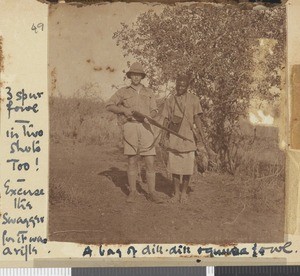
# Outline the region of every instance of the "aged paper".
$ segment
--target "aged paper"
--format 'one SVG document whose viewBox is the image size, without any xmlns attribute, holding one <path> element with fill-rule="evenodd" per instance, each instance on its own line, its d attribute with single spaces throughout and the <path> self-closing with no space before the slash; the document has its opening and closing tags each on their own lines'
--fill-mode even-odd
<svg viewBox="0 0 300 276">
<path fill-rule="evenodd" d="M 49 19 L 49 66 L 51 86 L 50 109 L 50 175 L 49 236 L 51 240 L 90 243 L 175 243 L 179 241 L 191 243 L 215 243 L 222 244 L 253 241 L 280 242 L 284 241 L 284 195 L 285 155 L 278 145 L 280 117 L 284 116 L 280 107 L 280 84 L 274 79 L 265 79 L 265 75 L 283 65 L 279 62 L 270 63 L 272 59 L 284 61 L 285 48 L 285 8 L 267 11 L 243 11 L 234 6 L 192 5 L 196 12 L 191 14 L 190 5 L 179 5 L 173 8 L 164 5 L 128 4 L 110 5 L 87 6 L 81 8 L 65 5 L 51 7 Z M 151 203 L 147 198 L 147 166 L 143 164 L 144 154 L 146 159 L 148 145 L 141 143 L 140 154 L 143 180 L 135 187 L 141 195 L 134 204 L 126 203 L 129 192 L 126 178 L 129 171 L 135 171 L 123 155 L 122 128 L 124 128 L 125 151 L 135 154 L 132 148 L 136 147 L 134 136 L 126 135 L 127 128 L 134 133 L 136 123 L 121 125 L 114 114 L 106 111 L 104 106 L 116 100 L 109 100 L 116 91 L 127 93 L 124 100 L 127 106 L 134 105 L 135 98 L 130 89 L 123 91 L 130 83 L 123 71 L 128 71 L 127 61 L 133 63 L 141 60 L 148 75 L 142 82 L 146 86 L 151 86 L 156 94 L 159 109 L 173 91 L 172 83 L 179 70 L 189 70 L 195 75 L 190 90 L 199 94 L 204 115 L 203 120 L 213 148 L 219 155 L 219 167 L 203 174 L 195 173 L 191 181 L 188 201 L 185 205 L 179 202 L 171 203 L 174 190 L 172 180 L 167 176 L 168 162 L 164 157 L 167 152 L 157 147 L 155 156 L 156 190 L 165 202 L 161 205 Z M 240 109 L 247 101 L 251 102 L 250 115 L 253 122 L 265 120 L 267 125 L 257 124 L 253 127 L 247 117 L 237 124 L 235 113 L 244 112 Z M 261 24 L 282 28 L 281 34 L 271 28 L 259 29 Z M 189 137 L 187 131 L 190 127 L 188 122 L 179 134 Z M 184 35 L 189 23 L 195 29 Z M 147 112 L 144 104 L 141 108 L 134 106 L 141 113 Z M 177 15 L 177 21 L 168 22 L 173 13 Z M 182 30 L 171 29 L 184 23 Z M 268 91 L 269 84 L 274 81 L 272 92 Z M 235 89 L 235 82 L 239 82 L 240 89 Z M 251 21 L 258 21 L 257 25 L 252 26 Z M 250 81 L 254 82 L 251 88 L 247 85 Z M 200 33 L 204 24 L 208 24 L 206 28 Z M 238 30 L 242 30 L 247 34 L 241 35 Z M 216 14 L 212 22 L 210 14 Z M 191 150 L 192 146 L 180 150 Z M 224 20 L 224 27 L 218 22 Z M 263 13 L 264 19 L 258 18 Z M 161 34 L 156 29 L 161 27 Z M 238 23 L 244 26 L 235 27 Z M 263 114 L 257 106 L 264 110 Z M 252 34 L 253 38 L 246 38 Z"/>
<path fill-rule="evenodd" d="M 0 1 L 1 73 L 1 217 L 1 266 L 89 266 L 180 265 L 237 265 L 294 264 L 298 262 L 299 238 L 299 155 L 297 151 L 296 126 L 290 122 L 297 119 L 297 113 L 298 66 L 300 57 L 296 49 L 300 39 L 297 33 L 300 22 L 297 14 L 300 8 L 298 1 L 288 1 L 285 6 L 266 8 L 260 5 L 233 6 L 189 3 L 172 6 L 158 4 L 124 3 L 103 4 L 80 7 L 66 4 L 50 5 L 31 0 L 17 1 Z M 137 188 L 140 194 L 134 203 L 128 202 L 127 170 L 130 165 L 123 153 L 122 132 L 114 114 L 108 112 L 105 107 L 113 94 L 119 89 L 130 85 L 127 71 L 148 75 L 142 81 L 143 85 L 153 87 L 158 105 L 175 89 L 176 76 L 187 71 L 191 74 L 189 93 L 200 98 L 200 102 L 206 116 L 203 123 L 208 143 L 218 156 L 210 165 L 200 164 L 205 172 L 194 170 L 186 199 L 170 202 L 174 192 L 172 176 L 164 162 L 164 152 L 157 147 L 155 160 L 156 180 L 155 192 L 163 201 L 158 204 L 150 189 L 148 165 L 140 161 L 141 173 Z M 264 25 L 250 26 L 247 21 L 254 18 L 262 23 L 273 22 L 279 30 Z M 246 113 L 244 120 L 228 115 L 223 122 L 226 127 L 217 127 L 227 113 Z M 210 14 L 223 19 L 223 24 L 212 21 Z M 177 15 L 178 22 L 172 23 L 172 13 Z M 143 64 L 143 68 L 132 66 L 137 61 Z M 239 37 L 242 29 L 246 37 Z M 142 150 L 136 155 L 143 157 Z M 129 97 L 124 100 L 130 103 Z"/>
</svg>

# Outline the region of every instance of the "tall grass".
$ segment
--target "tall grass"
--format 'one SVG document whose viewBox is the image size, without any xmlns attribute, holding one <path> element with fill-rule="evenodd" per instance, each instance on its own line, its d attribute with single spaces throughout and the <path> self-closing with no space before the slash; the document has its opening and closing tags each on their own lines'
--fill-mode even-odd
<svg viewBox="0 0 300 276">
<path fill-rule="evenodd" d="M 72 97 L 74 98 L 66 98 L 50 97 L 50 137 L 53 142 L 61 142 L 67 139 L 91 145 L 118 144 L 121 139 L 121 130 L 117 123 L 117 119 L 115 115 L 107 111 L 106 111 L 104 102 L 100 101 L 94 101 L 89 99 Z"/>
</svg>

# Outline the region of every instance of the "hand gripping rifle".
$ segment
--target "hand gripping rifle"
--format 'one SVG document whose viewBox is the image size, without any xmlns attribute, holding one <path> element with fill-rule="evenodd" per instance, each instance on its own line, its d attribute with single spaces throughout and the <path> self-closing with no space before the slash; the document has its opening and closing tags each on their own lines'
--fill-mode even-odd
<svg viewBox="0 0 300 276">
<path fill-rule="evenodd" d="M 137 111 L 133 111 L 132 115 L 137 121 L 142 122 L 144 122 L 146 118 L 147 119 L 149 123 L 163 130 L 167 131 L 167 132 L 172 134 L 186 141 L 189 141 L 193 143 L 194 141 L 181 135 L 174 131 L 166 127 L 165 127 L 150 117 L 141 113 Z"/>
</svg>

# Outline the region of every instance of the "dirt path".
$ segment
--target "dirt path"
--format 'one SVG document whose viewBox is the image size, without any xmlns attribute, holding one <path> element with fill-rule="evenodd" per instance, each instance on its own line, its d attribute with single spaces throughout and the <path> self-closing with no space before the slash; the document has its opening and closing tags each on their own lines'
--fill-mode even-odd
<svg viewBox="0 0 300 276">
<path fill-rule="evenodd" d="M 250 180 L 239 181 L 231 176 L 218 174 L 210 172 L 204 176 L 198 175 L 194 177 L 194 189 L 189 194 L 189 201 L 186 205 L 166 203 L 162 204 L 155 204 L 147 201 L 143 193 L 146 188 L 144 184 L 139 186 L 139 191 L 141 195 L 135 204 L 125 203 L 128 191 L 126 187 L 126 159 L 122 154 L 122 150 L 114 147 L 87 146 L 83 144 L 74 144 L 67 142 L 63 144 L 51 144 L 50 163 L 50 179 L 49 236 L 50 240 L 76 242 L 88 244 L 111 243 L 212 243 L 225 244 L 235 242 L 283 242 L 284 211 L 284 186 L 283 181 L 273 181 L 271 189 L 250 189 L 257 184 Z M 161 163 L 157 162 L 157 190 L 163 194 L 166 200 L 171 196 L 173 189 L 171 182 L 167 179 Z"/>
</svg>

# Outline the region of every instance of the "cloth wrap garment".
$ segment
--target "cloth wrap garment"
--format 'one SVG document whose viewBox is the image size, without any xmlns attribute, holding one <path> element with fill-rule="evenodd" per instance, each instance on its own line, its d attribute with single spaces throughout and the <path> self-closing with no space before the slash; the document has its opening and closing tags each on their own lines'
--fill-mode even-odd
<svg viewBox="0 0 300 276">
<path fill-rule="evenodd" d="M 168 156 L 168 164 L 167 168 L 170 174 L 174 174 L 181 175 L 192 175 L 194 170 L 194 165 L 196 146 L 194 135 L 192 128 L 194 124 L 194 116 L 203 113 L 200 103 L 199 98 L 195 95 L 191 93 L 186 93 L 180 96 L 175 95 L 171 95 L 166 101 L 164 107 L 162 115 L 167 118 L 171 121 L 173 116 L 177 117 L 182 117 L 181 125 L 179 129 L 178 133 L 193 141 L 191 141 L 182 139 L 174 135 L 170 134 L 169 139 L 167 144 Z M 176 97 L 178 105 L 176 104 L 175 97 Z M 179 109 L 178 104 L 180 107 Z"/>
</svg>

